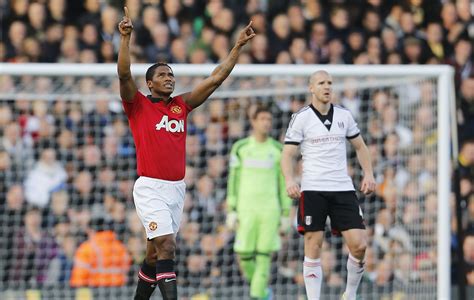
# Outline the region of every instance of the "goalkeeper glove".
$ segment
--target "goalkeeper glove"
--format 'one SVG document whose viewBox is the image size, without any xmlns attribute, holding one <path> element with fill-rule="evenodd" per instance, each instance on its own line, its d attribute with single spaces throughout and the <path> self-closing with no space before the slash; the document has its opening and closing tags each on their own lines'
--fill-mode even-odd
<svg viewBox="0 0 474 300">
<path fill-rule="evenodd" d="M 229 211 L 227 214 L 226 219 L 226 224 L 227 228 L 231 230 L 235 230 L 237 223 L 238 219 L 237 212 L 233 211 Z"/>
<path fill-rule="evenodd" d="M 280 226 L 279 230 L 281 234 L 285 234 L 288 233 L 291 225 L 291 220 L 289 216 L 281 216 L 280 219 Z"/>
</svg>

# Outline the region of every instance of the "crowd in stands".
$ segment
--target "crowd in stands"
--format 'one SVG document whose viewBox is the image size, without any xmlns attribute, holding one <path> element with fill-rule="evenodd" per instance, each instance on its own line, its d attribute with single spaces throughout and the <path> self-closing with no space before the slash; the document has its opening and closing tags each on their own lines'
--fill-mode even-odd
<svg viewBox="0 0 474 300">
<path fill-rule="evenodd" d="M 461 241 L 456 239 L 456 215 L 452 216 L 452 250 L 463 246 L 468 285 L 474 285 L 474 71 L 473 63 L 474 8 L 469 0 L 350 0 L 246 0 L 91 0 L 77 1 L 55 0 L 0 0 L 0 62 L 19 63 L 38 62 L 61 63 L 116 63 L 120 36 L 117 27 L 126 4 L 134 26 L 131 45 L 132 64 L 164 61 L 175 64 L 218 63 L 232 48 L 236 32 L 251 20 L 257 35 L 238 60 L 242 64 L 448 64 L 454 66 L 460 154 L 461 196 L 467 207 L 463 221 L 467 236 Z M 136 176 L 134 144 L 119 101 L 105 97 L 94 102 L 84 103 L 59 98 L 54 101 L 17 99 L 0 102 L 0 284 L 5 287 L 39 287 L 57 284 L 75 287 L 101 285 L 84 281 L 84 270 L 75 270 L 80 254 L 87 250 L 98 219 L 109 224 L 103 234 L 126 250 L 115 267 L 122 269 L 125 277 L 113 282 L 134 286 L 138 267 L 145 253 L 144 232 L 134 208 L 131 193 Z M 436 86 L 429 81 L 401 90 L 356 90 L 357 83 L 348 79 L 334 100 L 351 110 L 363 132 L 371 152 L 379 186 L 376 194 L 363 200 L 371 239 L 367 252 L 365 281 L 375 288 L 394 289 L 416 282 L 434 284 L 436 276 L 436 225 L 437 204 L 436 127 Z M 177 248 L 179 285 L 197 293 L 222 286 L 243 285 L 232 250 L 233 235 L 223 226 L 228 153 L 233 142 L 249 133 L 248 114 L 260 102 L 271 106 L 274 116 L 274 137 L 281 138 L 291 115 L 305 105 L 301 95 L 266 98 L 214 99 L 190 115 L 187 141 L 186 194 L 185 211 Z M 276 257 L 272 281 L 288 289 L 304 287 L 301 271 L 302 251 L 301 238 L 294 232 L 284 239 L 283 248 Z M 327 287 L 339 287 L 345 283 L 343 257 L 347 254 L 337 238 L 328 236 L 321 256 Z M 80 91 L 102 95 L 117 87 L 116 83 L 102 85 L 89 77 L 76 83 Z M 48 78 L 40 78 L 31 88 L 47 91 L 55 87 Z M 7 76 L 0 76 L 0 94 L 18 83 Z M 244 80 L 238 83 L 242 90 L 266 83 Z M 453 264 L 453 283 L 459 282 L 457 266 Z M 137 78 L 139 85 L 144 88 L 144 78 Z M 450 201 L 454 213 L 453 196 Z"/>
</svg>

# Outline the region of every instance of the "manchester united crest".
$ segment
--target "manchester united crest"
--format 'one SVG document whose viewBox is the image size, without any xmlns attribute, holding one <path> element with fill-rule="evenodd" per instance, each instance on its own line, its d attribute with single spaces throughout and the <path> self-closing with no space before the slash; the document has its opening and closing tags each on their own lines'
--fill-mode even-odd
<svg viewBox="0 0 474 300">
<path fill-rule="evenodd" d="M 176 106 L 172 106 L 170 110 L 171 110 L 172 113 L 178 114 L 182 112 L 182 110 L 180 106 L 174 105 Z"/>
<path fill-rule="evenodd" d="M 155 222 L 150 222 L 149 224 L 149 228 L 152 232 L 153 231 L 157 229 L 157 223 Z"/>
</svg>

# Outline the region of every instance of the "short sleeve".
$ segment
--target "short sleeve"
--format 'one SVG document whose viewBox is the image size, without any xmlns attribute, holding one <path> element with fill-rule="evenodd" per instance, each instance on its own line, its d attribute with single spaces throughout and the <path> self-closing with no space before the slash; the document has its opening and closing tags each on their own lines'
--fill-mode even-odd
<svg viewBox="0 0 474 300">
<path fill-rule="evenodd" d="M 285 137 L 284 143 L 287 144 L 299 145 L 303 140 L 304 135 L 303 134 L 303 125 L 302 118 L 297 116 L 299 115 L 297 114 L 293 114 L 290 121 Z"/>
<path fill-rule="evenodd" d="M 130 116 L 137 108 L 140 104 L 140 99 L 145 96 L 142 95 L 140 91 L 137 90 L 132 100 L 132 102 L 128 102 L 123 99 L 122 100 L 122 104 L 125 112 L 127 116 Z"/>
<path fill-rule="evenodd" d="M 346 137 L 347 139 L 351 139 L 355 138 L 360 135 L 360 130 L 358 127 L 356 122 L 350 112 L 347 112 L 348 118 L 348 128 L 346 133 Z"/>
</svg>

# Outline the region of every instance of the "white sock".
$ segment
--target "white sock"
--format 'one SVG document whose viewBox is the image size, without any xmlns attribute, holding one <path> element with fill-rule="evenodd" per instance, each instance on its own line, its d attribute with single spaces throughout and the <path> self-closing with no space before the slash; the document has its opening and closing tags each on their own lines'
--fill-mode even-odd
<svg viewBox="0 0 474 300">
<path fill-rule="evenodd" d="M 364 263 L 359 260 L 355 258 L 349 253 L 347 264 L 347 281 L 345 293 L 346 299 L 351 300 L 356 300 L 356 293 L 362 277 L 364 272 Z"/>
<path fill-rule="evenodd" d="M 303 273 L 306 291 L 307 296 L 308 300 L 319 300 L 320 298 L 322 279 L 323 281 L 323 274 L 321 264 L 321 259 L 312 259 L 305 256 L 303 266 Z"/>
</svg>

